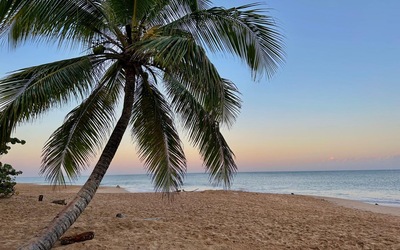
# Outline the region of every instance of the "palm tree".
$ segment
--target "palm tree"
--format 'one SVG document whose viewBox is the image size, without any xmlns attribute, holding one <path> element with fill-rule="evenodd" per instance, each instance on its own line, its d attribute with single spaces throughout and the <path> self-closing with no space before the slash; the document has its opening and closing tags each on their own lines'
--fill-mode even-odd
<svg viewBox="0 0 400 250">
<path fill-rule="evenodd" d="M 74 222 L 92 199 L 117 150 L 125 131 L 129 129 L 138 147 L 139 156 L 150 174 L 156 190 L 169 193 L 180 188 L 186 169 L 186 160 L 175 124 L 176 119 L 181 121 L 192 144 L 199 149 L 205 168 L 213 182 L 229 187 L 237 169 L 232 152 L 220 131 L 220 126 L 230 127 L 239 113 L 241 103 L 236 86 L 229 80 L 221 77 L 206 53 L 222 52 L 236 55 L 248 65 L 254 77 L 271 76 L 283 60 L 282 39 L 273 20 L 256 3 L 233 8 L 211 7 L 211 0 L 148 0 L 144 1 L 126 0 L 0 0 L 0 36 L 12 46 L 16 47 L 27 41 L 42 43 L 57 43 L 61 46 L 82 46 L 86 52 L 83 56 L 17 70 L 0 80 L 0 143 L 8 140 L 16 126 L 33 120 L 51 109 L 58 108 L 72 100 L 81 100 L 80 104 L 67 114 L 64 122 L 50 137 L 44 145 L 40 172 L 53 184 L 65 184 L 66 178 L 74 180 L 87 165 L 90 158 L 101 152 L 99 159 L 87 181 L 75 197 L 39 235 L 21 248 L 26 249 L 49 249 Z"/>
</svg>

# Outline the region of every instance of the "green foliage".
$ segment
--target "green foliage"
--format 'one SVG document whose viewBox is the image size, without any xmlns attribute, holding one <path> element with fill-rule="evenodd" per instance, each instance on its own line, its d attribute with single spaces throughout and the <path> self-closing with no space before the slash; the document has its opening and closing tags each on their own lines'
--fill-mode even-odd
<svg viewBox="0 0 400 250">
<path fill-rule="evenodd" d="M 24 140 L 20 140 L 17 138 L 11 138 L 4 143 L 0 144 L 0 155 L 7 154 L 8 152 L 11 148 L 11 147 L 7 145 L 9 143 L 14 144 L 19 143 L 23 145 L 26 143 Z"/>
<path fill-rule="evenodd" d="M 16 184 L 15 180 L 15 176 L 22 174 L 22 171 L 16 171 L 12 166 L 8 164 L 4 164 L 4 166 L 0 161 L 0 198 L 11 197 L 14 193 L 14 187 Z M 19 143 L 23 145 L 25 142 L 24 140 L 20 140 L 17 138 L 9 138 L 6 142 L 0 145 L 0 155 L 7 154 L 11 147 L 7 145 L 9 143 L 14 144 Z"/>
<path fill-rule="evenodd" d="M 13 195 L 15 191 L 14 186 L 16 185 L 15 178 L 17 175 L 22 174 L 22 171 L 16 171 L 12 166 L 8 164 L 4 164 L 4 166 L 0 161 L 0 198 L 4 198 L 9 197 Z"/>
</svg>

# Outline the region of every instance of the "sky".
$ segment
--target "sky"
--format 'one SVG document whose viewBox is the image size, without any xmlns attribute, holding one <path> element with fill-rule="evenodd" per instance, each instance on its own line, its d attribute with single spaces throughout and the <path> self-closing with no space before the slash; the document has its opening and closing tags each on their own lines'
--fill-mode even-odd
<svg viewBox="0 0 400 250">
<path fill-rule="evenodd" d="M 243 103 L 241 113 L 233 127 L 222 132 L 235 154 L 239 172 L 260 171 L 350 170 L 375 169 L 400 169 L 400 69 L 400 14 L 400 0 L 370 1 L 271 0 L 264 2 L 269 15 L 273 16 L 284 38 L 286 60 L 271 79 L 261 78 L 254 82 L 247 66 L 237 59 L 228 56 L 209 55 L 222 76 L 233 81 L 240 90 Z M 24 172 L 22 176 L 37 176 L 39 172 L 41 150 L 45 142 L 56 128 L 61 125 L 64 117 L 71 107 L 50 112 L 34 122 L 18 127 L 14 136 L 27 141 L 25 145 L 14 145 L 8 155 L 3 156 L 0 160 Z M 4 46 L 0 47 L 0 77 L 4 77 L 7 72 L 21 68 L 79 55 L 80 51 L 74 51 L 43 45 L 28 45 L 12 50 Z M 128 174 L 147 173 L 136 154 L 136 147 L 127 133 L 107 174 Z M 201 159 L 196 151 L 186 140 L 181 132 L 188 161 L 188 172 L 204 172 Z M 221 0 L 213 2 L 215 6 L 233 7 L 247 4 L 254 1 L 236 1 Z M 83 175 L 90 172 L 89 168 Z"/>
</svg>

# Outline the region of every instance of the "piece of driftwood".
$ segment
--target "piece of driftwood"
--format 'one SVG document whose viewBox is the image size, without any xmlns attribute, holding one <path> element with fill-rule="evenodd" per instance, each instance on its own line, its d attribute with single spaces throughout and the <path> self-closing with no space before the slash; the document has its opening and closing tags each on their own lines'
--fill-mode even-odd
<svg viewBox="0 0 400 250">
<path fill-rule="evenodd" d="M 198 188 L 196 189 L 187 191 L 187 190 L 182 189 L 182 192 L 195 192 L 199 189 Z"/>
<path fill-rule="evenodd" d="M 52 203 L 63 205 L 66 205 L 67 204 L 65 200 L 65 199 L 61 200 L 53 200 Z"/>
<path fill-rule="evenodd" d="M 68 236 L 60 238 L 61 245 L 64 245 L 71 244 L 76 242 L 80 242 L 93 239 L 94 237 L 94 232 L 90 231 L 89 231 L 87 232 L 86 232 L 78 234 L 72 236 Z"/>
</svg>

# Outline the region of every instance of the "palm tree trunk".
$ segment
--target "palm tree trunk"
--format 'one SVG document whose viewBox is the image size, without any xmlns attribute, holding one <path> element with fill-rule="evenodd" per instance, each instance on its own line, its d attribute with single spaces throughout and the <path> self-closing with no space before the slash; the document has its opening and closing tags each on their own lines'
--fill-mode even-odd
<svg viewBox="0 0 400 250">
<path fill-rule="evenodd" d="M 116 125 L 99 159 L 90 176 L 72 201 L 51 221 L 49 225 L 45 228 L 34 238 L 19 248 L 25 250 L 30 249 L 38 250 L 51 249 L 55 243 L 68 229 L 77 219 L 91 201 L 95 194 L 117 150 L 128 125 L 131 115 L 134 98 L 135 78 L 135 74 L 133 69 L 126 69 L 126 79 L 124 104 L 121 116 Z"/>
</svg>

